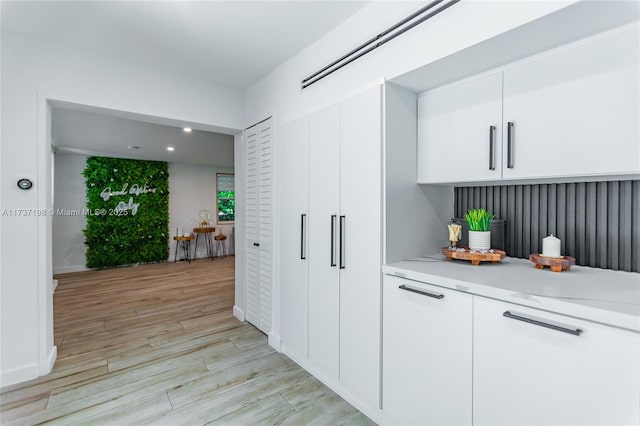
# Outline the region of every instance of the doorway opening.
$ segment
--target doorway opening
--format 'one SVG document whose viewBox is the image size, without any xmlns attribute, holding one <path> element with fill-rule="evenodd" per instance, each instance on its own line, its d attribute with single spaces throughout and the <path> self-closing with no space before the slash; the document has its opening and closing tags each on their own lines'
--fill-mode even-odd
<svg viewBox="0 0 640 426">
<path fill-rule="evenodd" d="M 50 269 L 58 285 L 52 292 L 53 339 L 59 364 L 122 346 L 136 345 L 135 339 L 178 339 L 182 330 L 194 330 L 211 322 L 233 317 L 236 288 L 235 272 L 236 226 L 230 202 L 226 202 L 225 217 L 218 221 L 218 173 L 234 176 L 234 136 L 239 130 L 66 102 L 47 100 L 48 121 L 47 126 L 51 147 L 51 218 L 48 232 L 51 238 Z M 157 196 L 162 184 L 151 183 L 156 177 L 146 167 L 154 163 L 163 164 L 166 171 L 166 215 L 158 218 L 158 204 L 145 204 L 145 197 Z M 135 257 L 150 248 L 139 242 L 160 239 L 160 258 Z M 106 159 L 105 164 L 119 160 L 122 167 L 90 169 L 88 159 Z M 89 224 L 97 219 L 111 222 L 111 231 L 91 232 Z M 151 227 L 162 228 L 162 232 L 135 232 L 149 222 Z M 226 199 L 234 192 L 227 178 Z M 133 173 L 139 162 L 144 175 Z M 132 255 L 123 257 L 122 253 L 133 246 Z M 50 325 L 43 324 L 45 332 L 49 335 Z M 91 202 L 104 202 L 100 208 Z"/>
</svg>

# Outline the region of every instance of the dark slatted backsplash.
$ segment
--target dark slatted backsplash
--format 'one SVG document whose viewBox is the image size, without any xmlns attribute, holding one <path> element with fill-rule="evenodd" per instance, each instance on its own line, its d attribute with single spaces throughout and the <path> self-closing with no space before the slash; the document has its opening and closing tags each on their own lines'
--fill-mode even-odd
<svg viewBox="0 0 640 426">
<path fill-rule="evenodd" d="M 543 238 L 551 233 L 562 240 L 562 254 L 575 257 L 577 264 L 587 266 L 616 270 L 639 272 L 640 252 L 640 180 L 620 181 L 474 187 L 455 187 L 455 215 L 460 218 L 470 208 L 485 208 L 507 222 L 506 249 L 508 256 L 526 258 L 532 253 L 541 253 Z"/>
</svg>

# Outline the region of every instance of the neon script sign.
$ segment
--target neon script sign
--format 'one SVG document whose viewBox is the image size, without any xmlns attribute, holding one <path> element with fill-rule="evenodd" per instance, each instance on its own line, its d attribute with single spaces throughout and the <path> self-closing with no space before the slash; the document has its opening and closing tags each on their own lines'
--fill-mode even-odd
<svg viewBox="0 0 640 426">
<path fill-rule="evenodd" d="M 105 188 L 100 194 L 100 196 L 105 202 L 113 197 L 130 195 L 128 202 L 120 201 L 117 205 L 115 209 L 116 212 L 126 212 L 130 210 L 132 215 L 136 215 L 136 214 L 141 203 L 134 203 L 134 194 L 136 197 L 142 194 L 155 193 L 157 188 L 148 187 L 146 183 L 142 186 L 135 184 L 129 188 L 129 184 L 125 183 L 120 190 L 114 190 L 110 187 Z"/>
</svg>

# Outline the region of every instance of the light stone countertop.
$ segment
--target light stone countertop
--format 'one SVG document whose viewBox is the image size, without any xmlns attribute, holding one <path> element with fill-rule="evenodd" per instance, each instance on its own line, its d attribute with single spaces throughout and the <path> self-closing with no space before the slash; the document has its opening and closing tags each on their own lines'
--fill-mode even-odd
<svg viewBox="0 0 640 426">
<path fill-rule="evenodd" d="M 540 270 L 534 268 L 532 263 L 525 259 L 507 258 L 496 264 L 488 262 L 473 267 L 470 262 L 461 260 L 446 261 L 443 255 L 436 254 L 428 257 L 388 263 L 382 267 L 383 273 L 504 301 L 622 328 L 640 333 L 640 274 L 577 266 L 572 267 L 570 271 L 556 273 L 547 268 Z"/>
</svg>

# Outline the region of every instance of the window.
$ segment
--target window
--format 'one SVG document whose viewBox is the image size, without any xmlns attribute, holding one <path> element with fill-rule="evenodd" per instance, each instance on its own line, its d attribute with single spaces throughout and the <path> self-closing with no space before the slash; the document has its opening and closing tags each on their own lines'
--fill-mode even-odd
<svg viewBox="0 0 640 426">
<path fill-rule="evenodd" d="M 217 201 L 217 224 L 226 223 L 233 223 L 235 219 L 235 183 L 234 174 L 218 173 L 216 175 Z"/>
</svg>

